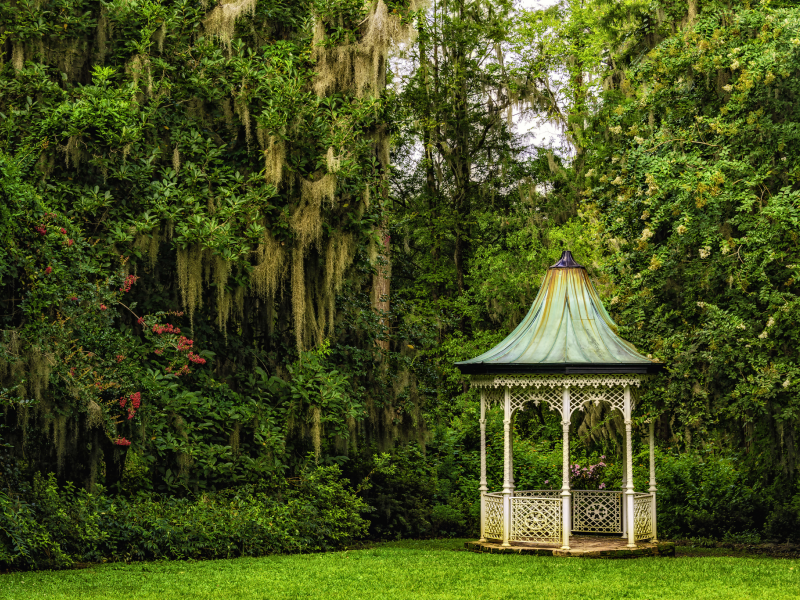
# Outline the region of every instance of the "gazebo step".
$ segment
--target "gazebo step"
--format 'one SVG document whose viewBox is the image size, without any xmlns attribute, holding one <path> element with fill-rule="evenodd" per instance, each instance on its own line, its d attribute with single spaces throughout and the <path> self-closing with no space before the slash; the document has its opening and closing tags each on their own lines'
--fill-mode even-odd
<svg viewBox="0 0 800 600">
<path fill-rule="evenodd" d="M 571 550 L 556 549 L 550 544 L 544 544 L 538 547 L 534 544 L 516 545 L 509 547 L 502 547 L 499 543 L 474 541 L 464 543 L 467 550 L 480 553 L 505 554 L 518 554 L 540 556 L 550 556 L 596 558 L 633 558 L 649 556 L 675 556 L 675 544 L 671 542 L 659 542 L 654 544 L 647 542 L 639 542 L 634 550 L 626 547 L 626 540 L 619 538 L 583 536 L 575 536 L 570 539 Z"/>
</svg>

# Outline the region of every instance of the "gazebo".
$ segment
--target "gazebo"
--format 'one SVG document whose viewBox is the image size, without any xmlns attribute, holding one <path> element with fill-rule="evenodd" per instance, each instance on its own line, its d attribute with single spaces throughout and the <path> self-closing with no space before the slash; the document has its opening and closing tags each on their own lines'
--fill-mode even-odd
<svg viewBox="0 0 800 600">
<path fill-rule="evenodd" d="M 646 358 L 616 333 L 617 327 L 605 309 L 583 266 L 576 262 L 569 251 L 564 251 L 559 261 L 548 269 L 536 298 L 525 318 L 507 338 L 483 355 L 455 364 L 462 374 L 469 375 L 472 386 L 480 390 L 481 471 L 480 478 L 481 510 L 480 543 L 499 545 L 500 549 L 513 546 L 569 549 L 572 534 L 617 535 L 616 547 L 631 549 L 644 542 L 656 543 L 656 488 L 653 447 L 653 422 L 649 425 L 650 461 L 650 479 L 648 492 L 635 492 L 633 481 L 631 431 L 636 392 L 651 375 L 665 366 Z M 625 428 L 623 443 L 623 477 L 621 490 L 571 490 L 570 485 L 570 423 L 574 411 L 583 411 L 589 403 L 603 403 L 622 414 Z M 513 415 L 530 402 L 560 413 L 563 433 L 563 475 L 561 490 L 515 490 L 513 474 L 512 423 Z M 486 459 L 486 412 L 494 406 L 502 406 L 504 418 L 504 467 L 502 491 L 490 492 L 487 486 Z"/>
</svg>

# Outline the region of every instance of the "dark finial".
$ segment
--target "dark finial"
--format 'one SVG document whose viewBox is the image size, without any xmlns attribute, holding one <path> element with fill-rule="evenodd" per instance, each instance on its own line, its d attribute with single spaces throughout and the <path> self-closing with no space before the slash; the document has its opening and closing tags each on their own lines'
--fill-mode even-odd
<svg viewBox="0 0 800 600">
<path fill-rule="evenodd" d="M 573 257 L 569 250 L 564 250 L 558 262 L 551 266 L 550 268 L 585 268 L 576 262 Z"/>
</svg>

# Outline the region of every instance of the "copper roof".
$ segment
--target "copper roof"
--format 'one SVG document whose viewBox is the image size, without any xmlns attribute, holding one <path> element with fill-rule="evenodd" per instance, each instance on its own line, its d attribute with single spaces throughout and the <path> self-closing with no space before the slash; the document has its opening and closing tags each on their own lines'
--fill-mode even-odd
<svg viewBox="0 0 800 600">
<path fill-rule="evenodd" d="M 528 314 L 512 333 L 494 348 L 479 356 L 455 365 L 464 374 L 531 373 L 653 373 L 664 367 L 663 363 L 657 363 L 640 354 L 633 345 L 618 336 L 616 325 L 604 307 L 584 268 L 575 261 L 569 251 L 564 251 L 559 261 L 548 269 L 538 294 Z"/>
</svg>

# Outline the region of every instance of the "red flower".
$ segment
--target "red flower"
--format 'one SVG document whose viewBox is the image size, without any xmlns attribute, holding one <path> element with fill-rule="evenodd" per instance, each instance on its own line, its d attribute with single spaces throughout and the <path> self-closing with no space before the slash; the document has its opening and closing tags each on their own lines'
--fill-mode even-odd
<svg viewBox="0 0 800 600">
<path fill-rule="evenodd" d="M 52 271 L 52 267 L 48 266 L 45 270 L 46 275 L 47 274 L 50 274 Z"/>
<path fill-rule="evenodd" d="M 188 360 L 196 364 L 205 364 L 206 360 L 197 354 L 193 353 L 195 352 L 190 351 L 187 356 Z"/>
<path fill-rule="evenodd" d="M 126 406 L 127 402 L 127 396 L 122 396 L 119 401 L 120 407 L 124 408 Z"/>
<path fill-rule="evenodd" d="M 74 242 L 74 240 L 72 239 L 68 239 L 66 243 L 67 243 L 68 246 L 72 246 Z"/>
<path fill-rule="evenodd" d="M 119 437 L 115 440 L 114 444 L 120 446 L 124 446 L 126 447 L 131 445 L 130 441 L 123 437 Z"/>
<path fill-rule="evenodd" d="M 67 233 L 66 229 L 62 227 L 60 230 L 62 234 L 66 234 Z"/>
<path fill-rule="evenodd" d="M 117 363 L 121 363 L 125 358 L 125 356 L 123 355 L 117 355 L 116 358 Z"/>
<path fill-rule="evenodd" d="M 141 397 L 141 392 L 136 392 L 130 395 L 131 403 L 134 409 L 138 409 L 140 405 Z"/>
<path fill-rule="evenodd" d="M 125 280 L 124 284 L 119 290 L 123 292 L 128 292 L 133 284 L 138 280 L 138 277 L 134 275 L 128 275 Z"/>
<path fill-rule="evenodd" d="M 107 307 L 103 304 L 100 305 L 100 310 L 104 310 L 103 311 L 107 310 Z"/>
<path fill-rule="evenodd" d="M 70 297 L 69 300 L 74 301 L 78 301 L 78 300 L 77 296 L 72 296 L 74 297 Z"/>
<path fill-rule="evenodd" d="M 40 225 L 40 226 L 35 227 L 35 230 L 43 236 L 47 234 L 46 228 L 45 227 Z"/>
</svg>

